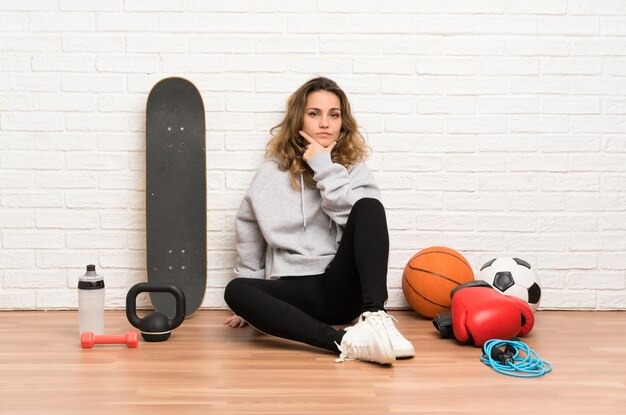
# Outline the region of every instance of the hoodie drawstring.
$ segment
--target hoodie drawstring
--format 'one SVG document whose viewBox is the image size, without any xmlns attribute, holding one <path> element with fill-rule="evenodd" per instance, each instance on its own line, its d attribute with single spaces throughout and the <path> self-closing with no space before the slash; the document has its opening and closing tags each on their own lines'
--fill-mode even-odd
<svg viewBox="0 0 626 415">
<path fill-rule="evenodd" d="M 306 220 L 306 214 L 304 200 L 304 185 L 303 176 L 301 173 L 300 177 L 301 193 L 301 206 L 302 210 L 303 222 L 304 231 L 306 231 L 306 225 L 307 227 Z"/>
<path fill-rule="evenodd" d="M 300 177 L 301 193 L 301 207 L 303 219 L 303 226 L 305 232 L 306 230 L 307 225 L 306 218 L 306 213 L 304 199 L 304 185 L 303 176 L 301 173 Z M 332 226 L 333 222 L 332 218 L 329 217 L 329 232 L 332 231 Z"/>
</svg>

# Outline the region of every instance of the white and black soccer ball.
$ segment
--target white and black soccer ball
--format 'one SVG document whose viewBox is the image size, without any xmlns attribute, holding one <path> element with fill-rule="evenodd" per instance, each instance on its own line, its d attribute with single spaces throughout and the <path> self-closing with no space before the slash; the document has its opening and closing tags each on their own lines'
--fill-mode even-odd
<svg viewBox="0 0 626 415">
<path fill-rule="evenodd" d="M 502 257 L 490 260 L 481 267 L 476 279 L 485 281 L 497 290 L 506 295 L 515 296 L 522 299 L 527 302 L 534 313 L 537 309 L 539 305 L 541 297 L 541 287 L 536 273 L 529 263 L 519 258 Z"/>
</svg>

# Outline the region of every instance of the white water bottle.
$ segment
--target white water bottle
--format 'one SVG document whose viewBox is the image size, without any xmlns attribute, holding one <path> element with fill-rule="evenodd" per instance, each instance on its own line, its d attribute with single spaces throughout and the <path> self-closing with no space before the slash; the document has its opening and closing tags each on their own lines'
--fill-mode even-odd
<svg viewBox="0 0 626 415">
<path fill-rule="evenodd" d="M 95 265 L 87 265 L 86 273 L 79 278 L 78 287 L 78 303 L 80 324 L 79 325 L 79 334 L 89 330 L 95 334 L 104 334 L 104 315 L 105 293 L 105 287 L 103 277 L 97 274 L 95 269 Z"/>
</svg>

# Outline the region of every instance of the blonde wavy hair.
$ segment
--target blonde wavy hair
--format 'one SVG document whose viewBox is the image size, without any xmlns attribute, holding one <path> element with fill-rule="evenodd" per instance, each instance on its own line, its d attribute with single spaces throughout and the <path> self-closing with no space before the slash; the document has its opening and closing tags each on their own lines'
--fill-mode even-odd
<svg viewBox="0 0 626 415">
<path fill-rule="evenodd" d="M 358 130 L 358 125 L 351 112 L 350 104 L 344 91 L 333 80 L 323 77 L 318 77 L 308 81 L 292 94 L 287 101 L 286 112 L 282 121 L 270 130 L 272 138 L 267 145 L 266 152 L 266 157 L 275 160 L 282 171 L 290 170 L 291 185 L 296 189 L 300 188 L 297 176 L 302 175 L 305 183 L 311 187 L 315 187 L 312 170 L 302 157 L 306 149 L 306 143 L 299 133 L 302 129 L 307 97 L 315 91 L 326 91 L 332 93 L 338 97 L 340 102 L 342 125 L 337 143 L 331 154 L 332 161 L 348 168 L 357 162 L 365 159 L 369 153 L 364 139 Z"/>
</svg>

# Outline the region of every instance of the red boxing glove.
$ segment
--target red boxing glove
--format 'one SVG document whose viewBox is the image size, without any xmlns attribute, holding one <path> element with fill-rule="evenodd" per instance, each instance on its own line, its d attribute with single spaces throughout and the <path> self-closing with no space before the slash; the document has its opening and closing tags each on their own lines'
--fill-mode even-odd
<svg viewBox="0 0 626 415">
<path fill-rule="evenodd" d="M 521 327 L 518 336 L 524 336 L 529 333 L 532 329 L 534 325 L 534 315 L 530 307 L 527 302 L 517 297 L 511 296 L 505 296 L 514 302 L 518 308 L 521 315 Z"/>
<path fill-rule="evenodd" d="M 527 333 L 532 327 L 534 319 L 526 319 L 524 329 L 522 325 L 522 316 L 525 316 L 525 310 L 514 300 L 498 292 L 491 287 L 482 285 L 476 281 L 471 281 L 469 286 L 460 285 L 452 293 L 452 324 L 454 335 L 460 342 L 472 341 L 476 346 L 480 347 L 488 340 L 497 338 L 507 340 L 515 336 Z M 532 316 L 531 310 L 526 303 L 528 310 Z"/>
</svg>

